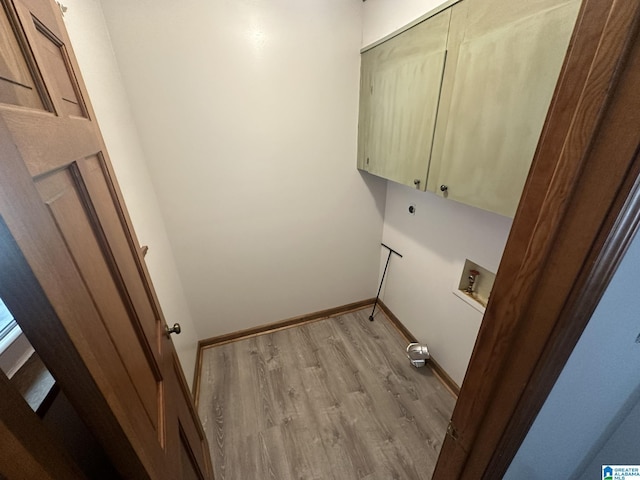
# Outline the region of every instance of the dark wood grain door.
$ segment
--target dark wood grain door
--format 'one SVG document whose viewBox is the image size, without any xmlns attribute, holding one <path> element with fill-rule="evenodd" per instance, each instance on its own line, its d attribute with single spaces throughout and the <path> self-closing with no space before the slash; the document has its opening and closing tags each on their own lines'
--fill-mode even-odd
<svg viewBox="0 0 640 480">
<path fill-rule="evenodd" d="M 171 342 L 165 331 L 165 324 L 111 166 L 57 6 L 53 0 L 0 0 L 0 214 L 46 296 L 90 378 L 74 379 L 52 354 L 43 358 L 71 398 L 84 398 L 67 390 L 82 389 L 82 381 L 94 383 L 109 412 L 95 411 L 96 418 L 116 422 L 139 465 L 131 471 L 124 460 L 112 459 L 123 471 L 153 478 L 182 478 L 183 464 L 189 463 L 189 478 L 209 478 L 208 449 Z M 116 440 L 103 432 L 116 427 L 102 426 L 93 418 L 94 433 L 106 444 Z M 104 444 L 106 450 L 117 456 L 117 449 Z M 86 405 L 79 408 L 86 412 L 91 410 Z"/>
</svg>

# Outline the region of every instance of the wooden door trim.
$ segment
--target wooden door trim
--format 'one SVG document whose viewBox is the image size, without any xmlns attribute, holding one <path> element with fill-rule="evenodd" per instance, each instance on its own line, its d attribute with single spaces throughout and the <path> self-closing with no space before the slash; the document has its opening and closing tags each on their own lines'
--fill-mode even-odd
<svg viewBox="0 0 640 480">
<path fill-rule="evenodd" d="M 637 227 L 640 207 L 638 179 L 640 160 L 637 153 L 640 128 L 639 99 L 632 86 L 640 84 L 640 49 L 637 44 L 640 7 L 637 3 L 612 0 L 584 0 L 561 75 L 506 247 L 491 297 L 452 419 L 453 432 L 446 437 L 433 479 L 501 478 L 514 456 L 581 334 Z"/>
</svg>

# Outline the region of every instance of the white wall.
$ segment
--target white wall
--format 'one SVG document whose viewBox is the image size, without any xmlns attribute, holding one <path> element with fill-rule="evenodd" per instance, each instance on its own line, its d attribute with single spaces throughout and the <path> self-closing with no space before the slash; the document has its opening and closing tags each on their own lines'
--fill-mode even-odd
<svg viewBox="0 0 640 480">
<path fill-rule="evenodd" d="M 375 294 L 381 238 L 406 256 L 400 261 L 393 258 L 383 299 L 415 335 L 428 343 L 434 356 L 459 384 L 462 380 L 482 315 L 450 293 L 466 257 L 495 272 L 510 226 L 510 220 L 390 183 L 385 195 L 386 182 L 355 170 L 359 49 L 429 11 L 441 2 L 434 0 L 335 0 L 316 2 L 254 0 L 103 2 L 108 33 L 97 0 L 68 1 L 67 21 L 93 101 L 141 242 L 150 244 L 149 266 L 169 322 L 183 320 L 181 313 L 191 310 L 195 325 L 191 329 L 200 339 L 370 297 Z M 171 244 L 164 237 L 161 217 L 154 210 L 154 187 Z M 414 218 L 405 213 L 409 202 L 419 206 Z M 188 300 L 182 296 L 176 265 Z"/>
<path fill-rule="evenodd" d="M 413 334 L 421 341 L 426 342 L 433 357 L 458 384 L 462 383 L 483 315 L 452 293 L 460 278 L 466 257 L 494 273 L 497 269 L 511 224 L 511 219 L 447 200 L 435 195 L 390 182 L 388 186 L 383 238 L 383 242 L 402 254 L 403 258 L 393 257 L 388 270 L 383 297 L 384 302 Z M 413 203 L 416 207 L 415 215 L 409 215 L 408 208 Z"/>
<path fill-rule="evenodd" d="M 640 397 L 640 386 L 634 393 L 620 415 L 620 421 L 613 423 L 615 427 L 602 443 L 601 448 L 588 457 L 585 468 L 576 470 L 575 478 L 587 480 L 597 477 L 603 465 L 638 465 L 640 457 L 639 453 L 640 437 Z M 625 410 L 628 405 L 629 411 Z"/>
<path fill-rule="evenodd" d="M 98 0 L 65 0 L 64 3 L 68 8 L 64 18 L 78 61 L 122 191 L 139 240 L 142 244 L 151 247 L 145 259 L 164 313 L 169 324 L 179 322 L 184 330 L 181 334 L 173 337 L 187 380 L 192 382 L 198 335 L 182 287 L 144 155 L 137 136 L 137 129 L 131 114 L 128 100 Z"/>
<path fill-rule="evenodd" d="M 289 0 L 161 0 L 147 1 L 111 0 L 103 2 L 104 12 L 161 207 L 188 301 L 201 337 L 213 336 L 375 296 L 386 183 L 355 170 L 362 0 L 324 0 L 320 2 Z"/>
<path fill-rule="evenodd" d="M 363 6 L 363 32 L 362 45 L 366 46 L 397 30 L 440 5 L 448 0 L 366 0 Z"/>
<path fill-rule="evenodd" d="M 384 302 L 413 334 L 422 342 L 426 342 L 433 357 L 458 384 L 462 383 L 483 315 L 451 293 L 460 278 L 466 258 L 493 272 L 497 270 L 512 223 L 511 219 L 443 199 L 431 193 L 424 193 L 389 181 L 387 193 L 383 237 L 383 242 L 403 254 L 403 259 L 393 257 L 390 264 L 383 297 Z M 368 0 L 364 3 L 363 46 L 374 42 L 445 2 L 434 0 Z M 408 215 L 409 204 L 416 204 L 416 216 Z"/>
<path fill-rule="evenodd" d="M 638 314 L 640 310 L 640 298 L 637 294 L 637 273 L 640 262 L 640 237 L 637 234 L 564 368 L 511 465 L 504 479 L 547 479 L 551 470 L 554 478 L 601 478 L 599 467 L 591 462 L 614 435 L 618 436 L 628 430 L 623 420 L 637 418 L 637 411 L 631 410 L 637 402 L 640 391 L 640 344 L 637 340 L 640 329 Z M 631 425 L 636 434 L 627 439 L 633 447 L 634 456 L 621 448 L 607 459 L 602 458 L 603 463 L 639 464 L 637 433 L 638 423 Z M 622 442 L 620 438 L 614 438 L 614 444 Z"/>
</svg>

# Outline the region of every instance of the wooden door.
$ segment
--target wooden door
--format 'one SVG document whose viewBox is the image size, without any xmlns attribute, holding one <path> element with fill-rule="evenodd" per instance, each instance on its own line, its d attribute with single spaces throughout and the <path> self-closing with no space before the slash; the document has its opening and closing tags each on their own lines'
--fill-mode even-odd
<svg viewBox="0 0 640 480">
<path fill-rule="evenodd" d="M 210 478 L 207 446 L 189 394 L 185 387 L 172 345 L 165 332 L 165 324 L 120 193 L 56 3 L 51 0 L 0 0 L 0 168 L 0 215 L 58 318 L 50 325 L 25 325 L 25 332 L 76 408 L 81 411 L 122 475 L 133 478 L 182 479 L 180 463 L 175 460 L 186 454 L 191 460 L 192 478 Z M 39 328 L 64 329 L 64 335 L 86 372 L 86 378 L 75 378 L 40 336 Z M 100 400 L 87 405 L 82 382 L 91 384 Z M 51 339 L 60 332 L 50 331 Z"/>
<path fill-rule="evenodd" d="M 440 109 L 428 189 L 454 200 L 507 216 L 514 216 L 540 135 L 571 35 L 580 4 L 578 0 L 562 1 L 514 2 L 510 0 L 463 2 L 454 6 L 450 50 L 455 50 L 455 61 L 448 62 L 444 80 L 448 84 Z"/>
<path fill-rule="evenodd" d="M 450 10 L 446 10 L 437 15 L 362 54 L 362 74 L 360 98 L 359 143 L 358 167 L 376 175 L 425 190 L 426 183 L 445 59 Z"/>
</svg>

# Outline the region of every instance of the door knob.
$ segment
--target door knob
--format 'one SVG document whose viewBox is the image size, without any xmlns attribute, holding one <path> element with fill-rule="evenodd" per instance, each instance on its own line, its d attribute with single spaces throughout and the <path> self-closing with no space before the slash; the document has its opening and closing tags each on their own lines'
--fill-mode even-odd
<svg viewBox="0 0 640 480">
<path fill-rule="evenodd" d="M 181 328 L 179 323 L 174 323 L 173 327 L 165 326 L 165 330 L 167 335 L 168 336 L 174 333 L 176 334 L 180 334 L 181 332 Z"/>
</svg>

